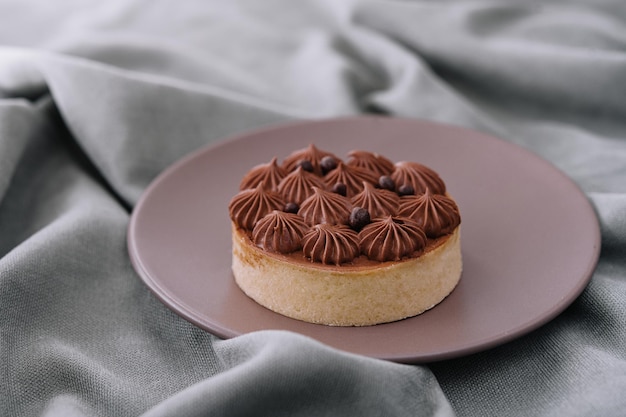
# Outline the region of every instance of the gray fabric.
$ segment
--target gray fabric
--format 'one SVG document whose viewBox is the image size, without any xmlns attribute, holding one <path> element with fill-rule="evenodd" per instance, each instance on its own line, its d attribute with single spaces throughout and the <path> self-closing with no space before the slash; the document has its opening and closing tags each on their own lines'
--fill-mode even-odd
<svg viewBox="0 0 626 417">
<path fill-rule="evenodd" d="M 0 6 L 0 192 L 0 416 L 202 416 L 206 415 L 375 416 L 623 416 L 626 409 L 626 82 L 626 9 L 620 0 L 588 2 L 441 1 L 179 1 L 2 1 Z M 130 211 L 150 181 L 167 166 L 190 151 L 235 133 L 288 120 L 321 118 L 366 112 L 429 119 L 483 130 L 537 152 L 577 182 L 596 208 L 602 231 L 602 256 L 588 288 L 561 316 L 533 333 L 500 347 L 468 357 L 421 366 L 400 365 L 335 351 L 301 335 L 275 331 L 259 332 L 224 341 L 189 324 L 162 305 L 140 281 L 129 262 L 125 241 Z"/>
</svg>

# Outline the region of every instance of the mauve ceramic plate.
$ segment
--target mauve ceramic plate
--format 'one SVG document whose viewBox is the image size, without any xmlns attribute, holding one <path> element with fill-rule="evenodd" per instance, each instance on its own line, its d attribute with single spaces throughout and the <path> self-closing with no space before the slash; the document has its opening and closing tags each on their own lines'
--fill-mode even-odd
<svg viewBox="0 0 626 417">
<path fill-rule="evenodd" d="M 493 347 L 525 334 L 554 318 L 576 299 L 588 283 L 599 256 L 600 238 L 598 222 L 590 203 L 573 182 L 546 161 L 519 147 L 479 132 L 424 121 L 376 117 L 355 117 L 320 121 L 300 122 L 248 133 L 200 150 L 183 159 L 162 173 L 147 189 L 133 212 L 128 235 L 129 254 L 138 274 L 159 299 L 176 313 L 205 330 L 224 338 L 264 329 L 281 329 L 300 333 L 342 350 L 398 362 L 417 363 L 452 358 Z M 253 166 L 277 156 L 281 159 L 295 150 L 306 147 L 310 142 L 343 158 L 352 148 L 375 151 L 395 161 L 408 160 L 423 163 L 438 171 L 460 207 L 462 218 L 462 246 L 464 269 L 460 284 L 441 304 L 420 316 L 392 323 L 367 327 L 330 327 L 302 322 L 276 314 L 255 303 L 238 289 L 231 274 L 231 233 L 227 206 L 244 174 Z"/>
</svg>

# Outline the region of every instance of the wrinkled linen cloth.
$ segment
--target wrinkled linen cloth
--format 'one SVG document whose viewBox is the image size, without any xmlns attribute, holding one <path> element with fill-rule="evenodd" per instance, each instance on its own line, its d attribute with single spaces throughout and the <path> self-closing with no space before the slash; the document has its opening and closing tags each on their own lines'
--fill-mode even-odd
<svg viewBox="0 0 626 417">
<path fill-rule="evenodd" d="M 439 416 L 625 416 L 626 394 L 626 8 L 621 0 L 577 2 L 342 0 L 307 1 L 271 0 L 202 1 L 198 0 L 60 1 L 0 0 L 0 416 Z M 224 341 L 180 318 L 155 298 L 135 273 L 127 254 L 126 235 L 132 209 L 151 180 L 185 154 L 226 137 L 273 124 L 302 119 L 319 119 L 363 113 L 426 119 L 484 131 L 538 153 L 572 178 L 593 203 L 601 226 L 602 246 L 599 263 L 586 290 L 566 311 L 545 326 L 503 346 L 458 359 L 418 365 L 392 363 L 338 351 L 301 335 L 280 331 L 260 331 Z"/>
</svg>

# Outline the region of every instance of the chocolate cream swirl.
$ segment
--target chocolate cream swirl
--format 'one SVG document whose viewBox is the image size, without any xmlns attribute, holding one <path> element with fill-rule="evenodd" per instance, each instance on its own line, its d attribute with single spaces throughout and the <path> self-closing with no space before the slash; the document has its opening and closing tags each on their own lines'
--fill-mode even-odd
<svg viewBox="0 0 626 417">
<path fill-rule="evenodd" d="M 303 238 L 303 253 L 314 262 L 320 262 L 324 264 L 330 264 L 341 265 L 339 264 L 350 262 L 360 254 L 358 234 L 346 225 L 319 224 L 312 227 Z"/>
<path fill-rule="evenodd" d="M 294 152 L 285 158 L 282 165 L 283 169 L 287 172 L 293 171 L 300 162 L 304 160 L 311 162 L 315 174 L 319 176 L 323 176 L 323 171 L 321 165 L 321 160 L 326 156 L 330 156 L 336 159 L 338 159 L 335 155 L 329 152 L 318 149 L 315 145 L 311 144 L 308 147 Z"/>
<path fill-rule="evenodd" d="M 255 188 L 259 183 L 263 184 L 264 189 L 274 191 L 276 191 L 281 180 L 285 177 L 286 173 L 283 168 L 278 165 L 276 156 L 268 163 L 260 164 L 252 168 L 243 178 L 240 184 L 240 190 Z"/>
<path fill-rule="evenodd" d="M 340 195 L 317 187 L 313 187 L 313 194 L 303 202 L 298 212 L 304 219 L 306 223 L 312 226 L 318 224 L 328 223 L 329 224 L 348 224 L 352 206 L 349 199 Z"/>
<path fill-rule="evenodd" d="M 338 160 L 337 167 L 326 174 L 324 180 L 328 187 L 331 188 L 337 184 L 344 184 L 346 187 L 346 196 L 349 198 L 359 193 L 362 189 L 363 182 L 367 182 L 372 184 L 376 184 L 379 178 L 372 172 L 362 168 L 348 165 L 341 161 Z"/>
<path fill-rule="evenodd" d="M 322 179 L 313 173 L 305 170 L 299 165 L 295 170 L 284 177 L 278 186 L 278 191 L 286 202 L 292 202 L 299 205 L 310 196 L 313 194 L 313 187 L 325 188 L 325 185 Z"/>
<path fill-rule="evenodd" d="M 302 218 L 296 214 L 283 212 L 284 211 L 274 210 L 259 220 L 254 227 L 252 234 L 252 239 L 256 245 L 267 251 L 282 253 L 284 254 L 293 252 L 302 248 L 302 239 L 308 229 L 308 227 Z"/>
<path fill-rule="evenodd" d="M 261 182 L 255 188 L 243 190 L 234 196 L 229 204 L 229 213 L 231 218 L 236 225 L 247 230 L 252 230 L 257 221 L 274 210 L 280 209 L 284 206 L 284 202 L 280 196 L 275 192 L 265 190 Z"/>
<path fill-rule="evenodd" d="M 435 171 L 424 165 L 414 162 L 409 162 L 403 161 L 395 163 L 395 171 L 390 175 L 396 186 L 396 192 L 402 185 L 410 185 L 413 189 L 415 194 L 423 194 L 428 187 L 432 193 L 439 194 L 445 194 L 446 190 L 445 183 Z"/>
<path fill-rule="evenodd" d="M 386 215 L 396 215 L 399 209 L 400 197 L 395 192 L 379 188 L 376 188 L 371 184 L 367 182 L 363 182 L 363 190 L 351 199 L 353 206 L 357 207 L 361 207 L 367 210 L 371 218 L 382 217 Z"/>
<path fill-rule="evenodd" d="M 401 217 L 395 217 L 390 215 L 383 218 L 379 218 L 364 227 L 359 234 L 361 252 L 370 259 L 382 262 L 387 261 L 397 261 L 414 253 L 422 251 L 426 244 L 427 238 L 423 230 L 412 219 Z"/>
<path fill-rule="evenodd" d="M 459 209 L 454 200 L 444 195 L 434 194 L 427 188 L 424 194 L 418 195 L 405 196 L 401 198 L 399 215 L 412 218 L 418 225 L 422 227 L 429 238 L 436 238 L 452 232 L 461 222 Z"/>
<path fill-rule="evenodd" d="M 377 177 L 390 175 L 394 170 L 394 164 L 390 160 L 383 156 L 376 153 L 360 150 L 353 150 L 348 153 L 349 158 L 347 162 L 347 165 L 361 168 L 373 172 Z"/>
</svg>

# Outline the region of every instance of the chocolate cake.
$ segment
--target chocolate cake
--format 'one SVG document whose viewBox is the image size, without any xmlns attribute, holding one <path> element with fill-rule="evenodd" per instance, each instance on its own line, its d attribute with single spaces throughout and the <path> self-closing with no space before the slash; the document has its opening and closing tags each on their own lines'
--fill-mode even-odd
<svg viewBox="0 0 626 417">
<path fill-rule="evenodd" d="M 241 181 L 239 192 L 230 200 L 229 209 L 232 226 L 232 271 L 237 284 L 245 294 L 263 306 L 282 315 L 313 323 L 338 326 L 363 326 L 395 321 L 420 314 L 438 304 L 453 291 L 461 278 L 460 212 L 444 182 L 434 170 L 416 162 L 394 162 L 377 153 L 361 150 L 350 151 L 344 160 L 311 144 L 307 148 L 295 151 L 279 164 L 278 157 L 252 168 Z"/>
</svg>

